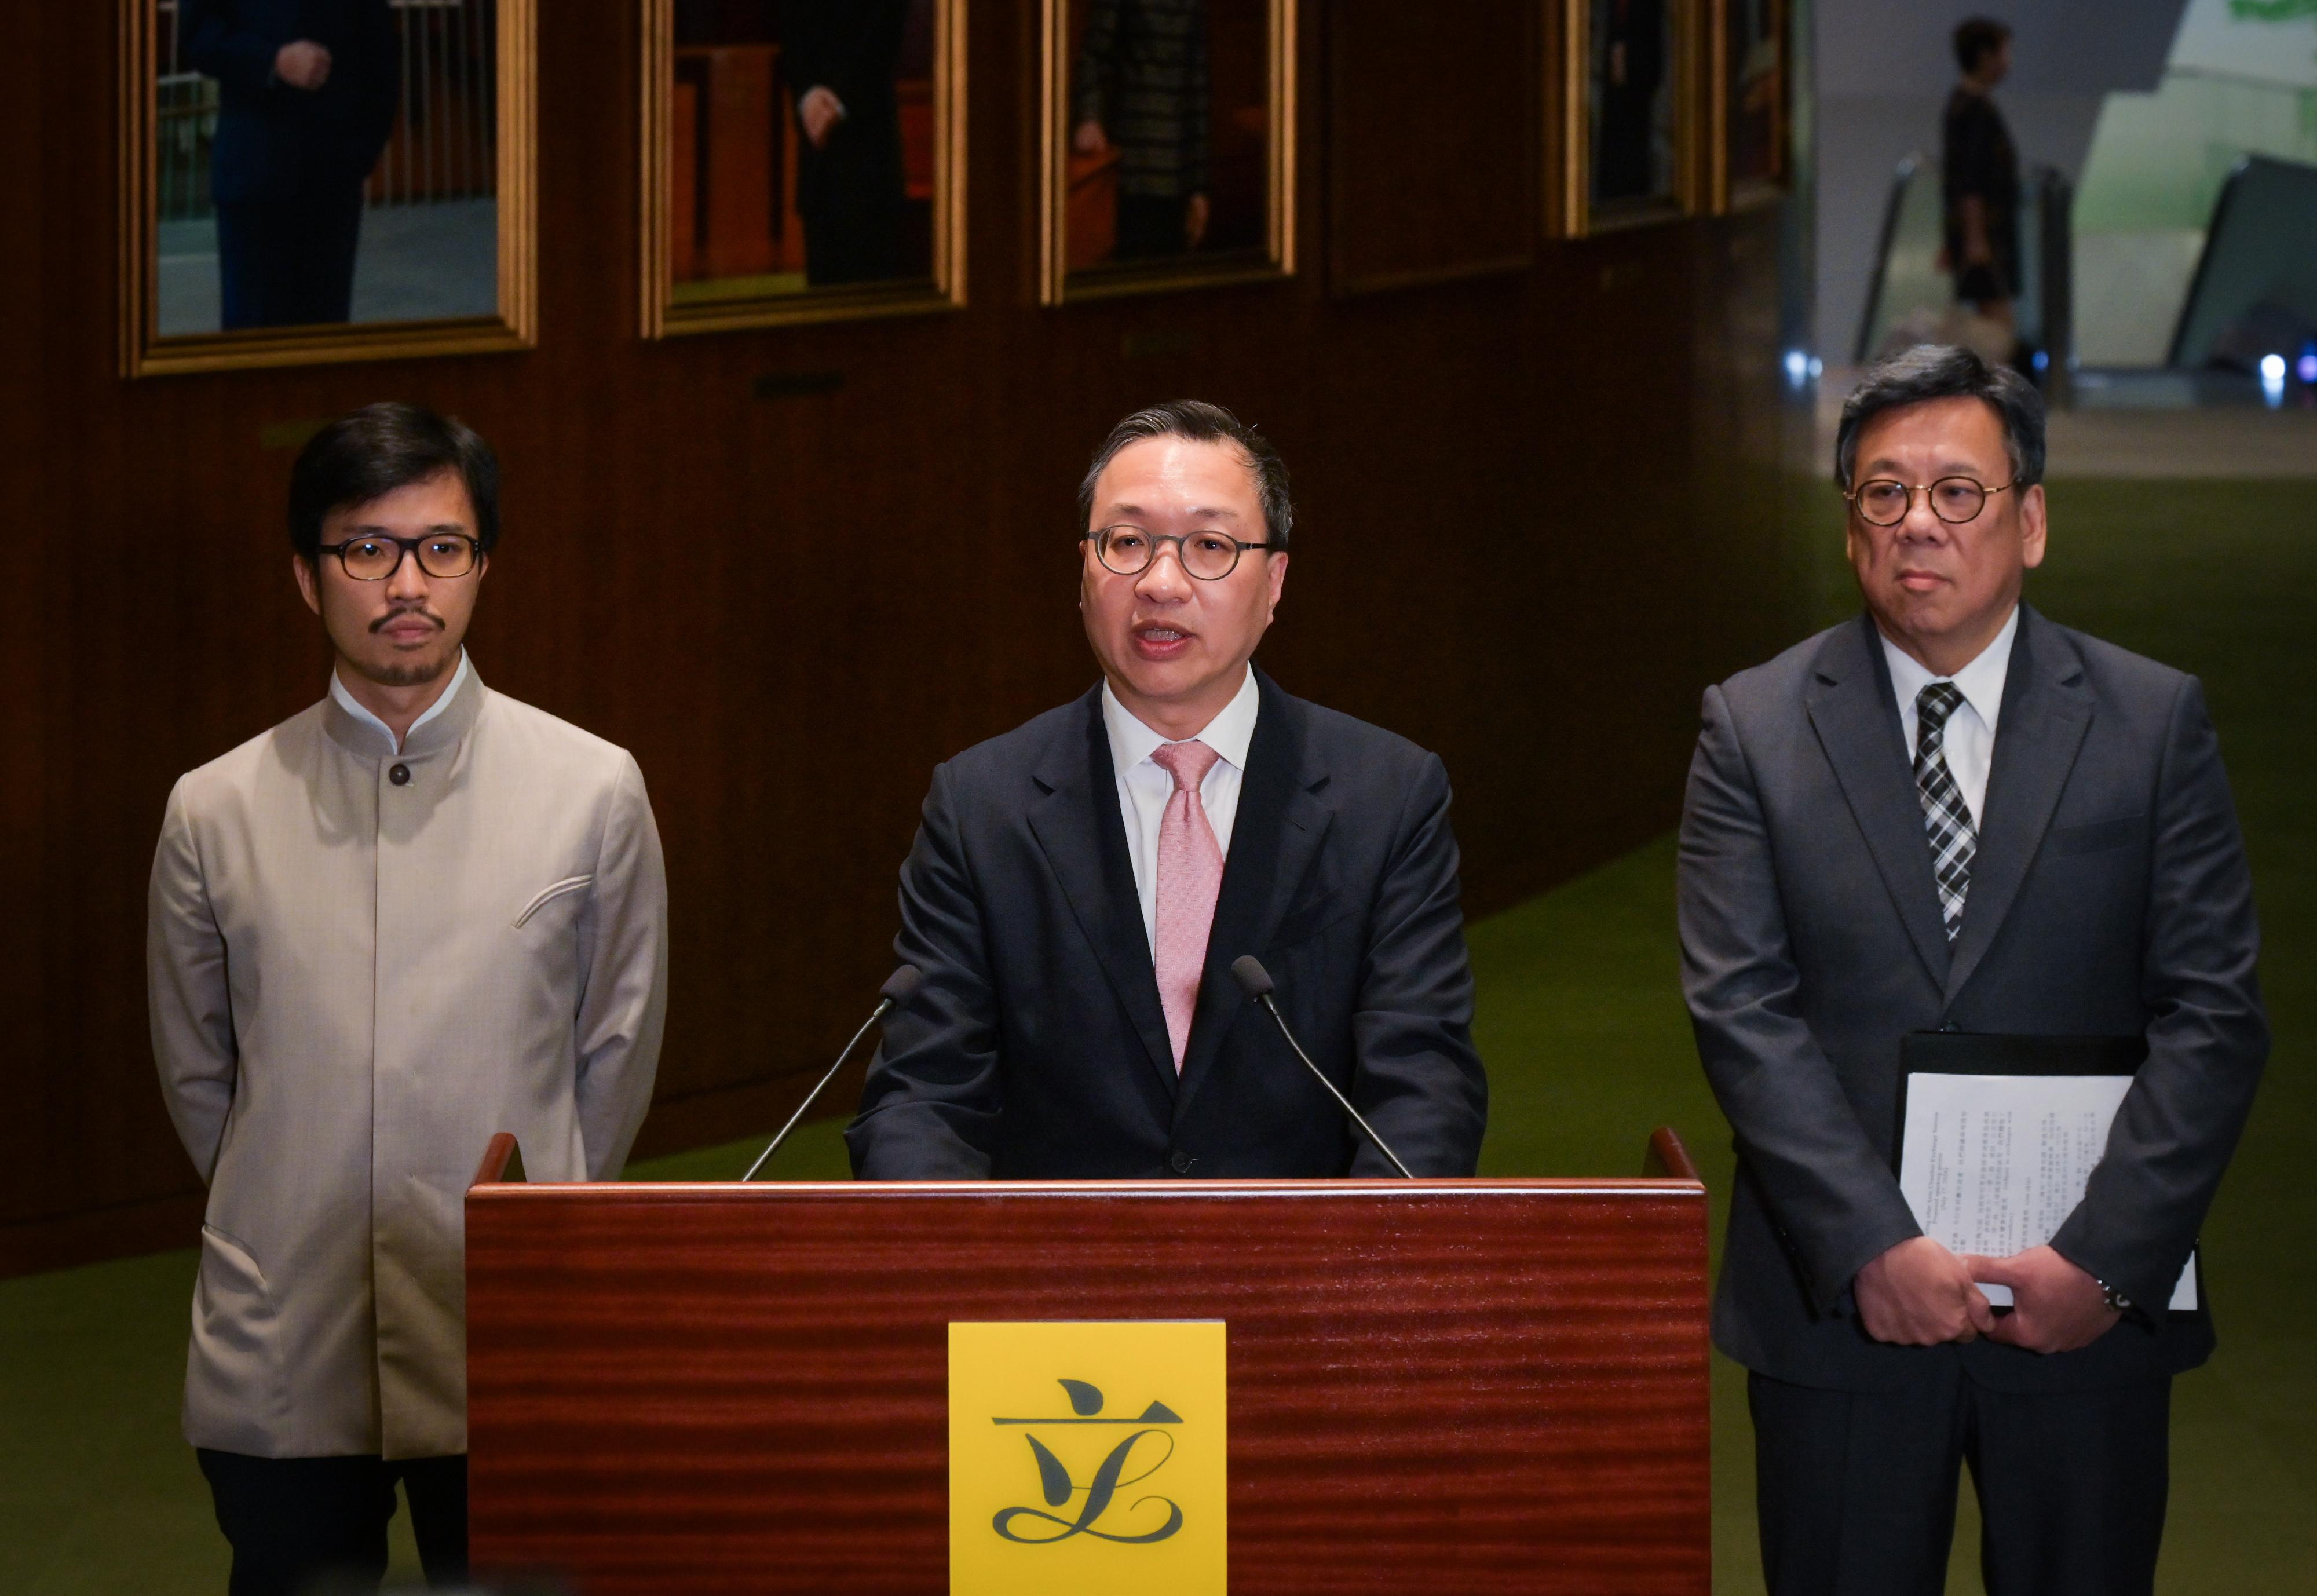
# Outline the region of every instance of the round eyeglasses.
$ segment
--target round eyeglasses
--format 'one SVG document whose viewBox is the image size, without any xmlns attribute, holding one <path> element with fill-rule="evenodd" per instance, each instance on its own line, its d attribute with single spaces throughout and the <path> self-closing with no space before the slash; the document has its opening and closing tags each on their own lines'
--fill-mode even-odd
<svg viewBox="0 0 2317 1596">
<path fill-rule="evenodd" d="M 1093 542 L 1098 558 L 1105 568 L 1120 576 L 1139 576 L 1150 567 L 1162 544 L 1173 543 L 1183 569 L 1193 578 L 1205 581 L 1219 581 L 1231 575 L 1245 551 L 1268 551 L 1275 546 L 1269 542 L 1243 542 L 1219 531 L 1203 530 L 1185 534 L 1158 534 L 1132 525 L 1114 525 L 1087 533 L 1082 541 Z"/>
<path fill-rule="evenodd" d="M 1889 479 L 1870 480 L 1846 495 L 1863 520 L 1876 526 L 1892 526 L 1904 520 L 1913 506 L 1915 492 L 1923 492 L 1934 515 L 1943 522 L 1958 525 L 1971 522 L 1980 515 L 1989 497 L 2017 486 L 2011 482 L 1990 489 L 1971 478 L 1958 475 L 1942 478 L 1926 486 L 1911 486 Z"/>
<path fill-rule="evenodd" d="M 406 539 L 380 534 L 365 535 L 319 547 L 317 552 L 336 555 L 349 578 L 362 581 L 382 581 L 395 575 L 406 557 L 415 557 L 423 573 L 434 578 L 447 579 L 466 576 L 476 568 L 479 549 L 478 541 L 461 534 L 438 533 L 417 539 Z"/>
</svg>

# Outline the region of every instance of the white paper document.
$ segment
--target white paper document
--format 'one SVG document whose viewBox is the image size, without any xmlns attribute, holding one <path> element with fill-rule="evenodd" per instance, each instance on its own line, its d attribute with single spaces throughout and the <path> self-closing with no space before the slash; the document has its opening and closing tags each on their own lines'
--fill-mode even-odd
<svg viewBox="0 0 2317 1596">
<path fill-rule="evenodd" d="M 1955 1253 L 2001 1258 L 2049 1242 L 2084 1195 L 2090 1173 L 2105 1152 L 2110 1125 L 2134 1078 L 2128 1075 L 1970 1075 L 1917 1073 L 1909 1076 L 1900 1176 L 1901 1189 L 1924 1233 Z M 2168 1305 L 2177 1311 L 2196 1307 L 2196 1255 L 2192 1252 Z M 1980 1287 L 1992 1305 L 2011 1305 L 2009 1287 L 1982 1282 Z"/>
</svg>

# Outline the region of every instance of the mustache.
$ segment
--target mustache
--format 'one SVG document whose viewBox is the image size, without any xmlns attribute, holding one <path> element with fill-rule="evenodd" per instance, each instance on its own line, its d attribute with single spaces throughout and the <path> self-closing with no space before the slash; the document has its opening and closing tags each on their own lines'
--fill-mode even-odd
<svg viewBox="0 0 2317 1596">
<path fill-rule="evenodd" d="M 445 629 L 447 623 L 425 606 L 423 602 L 396 606 L 370 623 L 368 630 L 373 633 L 403 618 L 415 615 L 428 621 L 438 630 Z"/>
</svg>

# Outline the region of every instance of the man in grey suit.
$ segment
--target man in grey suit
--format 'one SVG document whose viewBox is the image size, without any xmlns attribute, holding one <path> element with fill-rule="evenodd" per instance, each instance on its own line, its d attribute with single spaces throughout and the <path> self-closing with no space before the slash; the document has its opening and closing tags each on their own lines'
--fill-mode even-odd
<svg viewBox="0 0 2317 1596">
<path fill-rule="evenodd" d="M 662 1032 L 666 967 L 665 881 L 658 834 L 637 764 L 624 750 L 485 686 L 461 646 L 498 535 L 497 467 L 486 444 L 464 426 L 407 405 L 375 405 L 330 425 L 306 446 L 289 493 L 292 574 L 335 655 L 327 693 L 311 707 L 182 777 L 170 797 L 150 880 L 148 964 L 152 1039 L 169 1113 L 208 1190 L 183 1415 L 233 1554 L 231 1596 L 292 1596 L 325 1577 L 378 1586 L 399 1483 L 430 1583 L 463 1583 L 466 1540 L 463 1195 L 493 1132 L 515 1133 L 532 1179 L 579 1180 L 616 1175 L 648 1107 Z"/>
<path fill-rule="evenodd" d="M 2246 1117 L 2268 1049 L 2248 869 L 2214 731 L 2196 679 L 2044 619 L 2020 596 L 2046 544 L 2042 402 L 2026 382 L 1959 349 L 1922 346 L 1870 372 L 1843 408 L 1837 473 L 1850 505 L 1847 543 L 1868 612 L 1708 691 L 1681 831 L 1678 901 L 1686 995 L 1704 1068 L 1735 1132 L 1740 1170 L 1713 1319 L 1716 1345 L 1749 1369 L 1764 1567 L 1774 1592 L 1939 1592 L 1944 1583 L 1961 1463 L 1971 1463 L 1984 1519 L 1982 1572 L 1990 1592 L 2113 1596 L 2152 1589 L 2166 1495 L 2169 1379 L 2212 1350 L 2210 1314 L 2166 1307 Z M 2141 1039 L 2147 1049 L 2083 1199 L 2049 1242 L 2003 1259 L 1958 1258 L 1922 1233 L 1892 1172 L 1902 1037 L 1924 1031 Z M 1977 1283 L 2010 1287 L 2017 1306 L 1998 1316 Z"/>
</svg>

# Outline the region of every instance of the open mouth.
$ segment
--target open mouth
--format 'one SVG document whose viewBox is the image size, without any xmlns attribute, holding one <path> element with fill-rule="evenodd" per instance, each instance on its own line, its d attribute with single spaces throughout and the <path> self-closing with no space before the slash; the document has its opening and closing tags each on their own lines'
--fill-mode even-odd
<svg viewBox="0 0 2317 1596">
<path fill-rule="evenodd" d="M 1194 634 L 1181 629 L 1161 625 L 1147 625 L 1133 628 L 1132 634 L 1136 651 L 1146 659 L 1161 659 L 1173 658 L 1188 649 L 1194 640 Z"/>
</svg>

